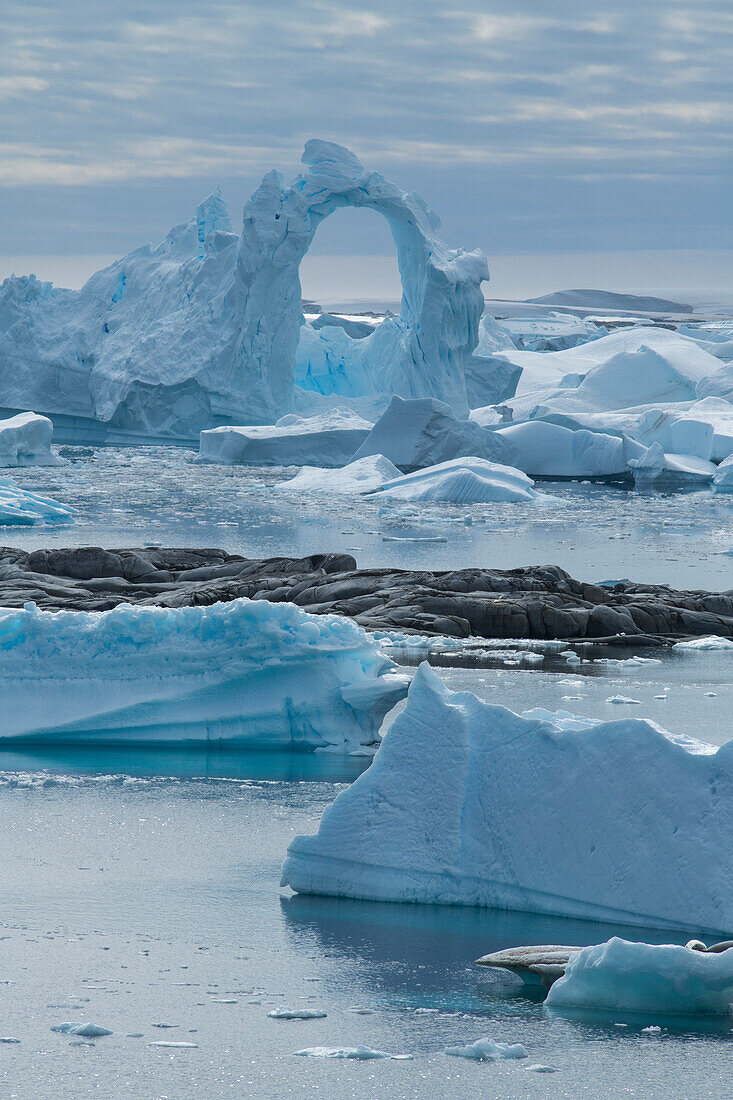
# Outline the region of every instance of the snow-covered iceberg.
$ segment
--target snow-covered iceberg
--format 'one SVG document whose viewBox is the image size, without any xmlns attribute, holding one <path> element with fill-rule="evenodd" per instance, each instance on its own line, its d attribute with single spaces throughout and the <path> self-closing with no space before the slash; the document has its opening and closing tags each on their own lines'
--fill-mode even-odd
<svg viewBox="0 0 733 1100">
<path fill-rule="evenodd" d="M 406 683 L 372 638 L 352 622 L 336 616 L 311 616 L 294 604 L 242 600 L 208 606 L 170 609 L 123 604 L 107 612 L 43 612 L 31 606 L 23 610 L 0 609 L 0 662 L 3 672 L 3 690 L 0 694 L 0 738 L 69 743 L 133 743 L 238 744 L 357 752 L 376 740 L 383 715 L 406 690 Z"/>
<path fill-rule="evenodd" d="M 339 469 L 306 466 L 302 468 L 294 478 L 278 483 L 277 488 L 285 491 L 304 492 L 326 492 L 341 495 L 362 494 L 374 491 L 393 479 L 400 477 L 400 472 L 397 467 L 382 455 L 371 455 L 355 461 Z"/>
<path fill-rule="evenodd" d="M 349 410 L 335 409 L 312 417 L 284 416 L 273 426 L 243 426 L 219 427 L 201 432 L 197 462 L 231 465 L 236 464 L 264 466 L 315 465 L 322 467 L 341 467 L 350 461 L 358 447 L 368 437 L 373 425 Z"/>
<path fill-rule="evenodd" d="M 600 1009 L 617 1012 L 697 1015 L 702 1014 L 726 1015 L 733 1005 L 733 949 L 715 954 L 675 945 L 653 945 L 613 938 L 607 942 L 585 948 L 571 959 L 563 976 L 551 985 L 546 1001 L 549 1006 Z"/>
<path fill-rule="evenodd" d="M 365 168 L 351 151 L 328 141 L 310 140 L 303 153 L 304 172 L 287 185 L 277 171 L 268 172 L 245 206 L 241 235 L 234 234 L 228 211 L 219 189 L 202 202 L 191 219 L 173 228 L 158 248 L 145 245 L 92 276 L 80 291 L 58 289 L 31 276 L 7 279 L 0 287 L 0 409 L 21 410 L 31 407 L 53 416 L 57 439 L 136 437 L 195 439 L 201 430 L 225 424 L 269 424 L 296 407 L 296 356 L 303 319 L 299 267 L 322 221 L 341 207 L 365 207 L 385 217 L 394 238 L 404 291 L 399 316 L 386 319 L 371 335 L 350 344 L 344 368 L 299 375 L 300 384 L 319 393 L 382 394 L 385 404 L 393 392 L 407 397 L 436 396 L 462 413 L 468 411 L 464 370 L 476 344 L 484 301 L 480 283 L 488 278 L 486 259 L 480 251 L 450 250 L 439 237 L 439 220 L 418 195 L 405 192 L 378 173 Z"/>
<path fill-rule="evenodd" d="M 407 501 L 442 502 L 459 505 L 479 503 L 510 502 L 528 502 L 536 500 L 538 496 L 533 487 L 533 482 L 521 470 L 482 459 L 469 457 L 450 460 L 385 482 L 374 495 L 379 499 L 386 498 Z"/>
<path fill-rule="evenodd" d="M 0 480 L 0 526 L 32 526 L 45 523 L 63 523 L 72 522 L 74 510 L 57 502 L 37 495 L 21 488 L 8 481 Z"/>
<path fill-rule="evenodd" d="M 723 935 L 733 932 L 733 741 L 717 749 L 665 733 L 649 722 L 630 719 L 598 723 L 548 722 L 485 703 L 470 693 L 449 691 L 425 663 L 416 672 L 405 709 L 394 721 L 371 767 L 324 812 L 317 835 L 297 837 L 290 846 L 281 881 L 298 892 L 390 901 L 475 905 Z"/>
<path fill-rule="evenodd" d="M 534 420 L 498 428 L 494 433 L 510 443 L 514 465 L 534 477 L 587 478 L 597 477 L 628 476 L 628 461 L 644 452 L 644 448 L 623 437 L 584 430 L 573 430 L 556 424 Z"/>
<path fill-rule="evenodd" d="M 715 492 L 724 493 L 729 493 L 733 492 L 733 455 L 731 455 L 717 466 L 713 479 L 712 485 Z"/>
<path fill-rule="evenodd" d="M 61 465 L 60 459 L 50 451 L 53 432 L 53 423 L 46 417 L 40 416 L 32 412 L 24 412 L 8 419 L 0 420 L 0 467 L 51 466 Z"/>
<path fill-rule="evenodd" d="M 703 486 L 710 483 L 716 474 L 716 467 L 713 463 L 689 454 L 670 454 L 664 452 L 660 443 L 654 443 L 638 457 L 630 459 L 629 464 L 637 488 L 653 488 Z"/>
<path fill-rule="evenodd" d="M 473 421 L 456 417 L 449 406 L 432 398 L 406 400 L 394 395 L 388 407 L 353 457 L 357 459 L 370 455 L 383 455 L 402 471 L 409 471 L 419 469 L 459 457 L 477 457 L 500 463 L 510 463 L 511 449 L 505 441 Z"/>
</svg>

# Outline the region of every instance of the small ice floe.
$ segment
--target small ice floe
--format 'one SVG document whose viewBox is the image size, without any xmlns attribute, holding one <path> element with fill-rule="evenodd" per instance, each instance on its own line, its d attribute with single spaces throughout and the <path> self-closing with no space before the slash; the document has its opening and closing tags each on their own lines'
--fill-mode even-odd
<svg viewBox="0 0 733 1100">
<path fill-rule="evenodd" d="M 598 1009 L 616 1011 L 695 1015 L 726 1015 L 733 1004 L 733 949 L 710 951 L 675 945 L 652 945 L 613 938 L 605 943 L 584 948 L 569 961 L 564 974 L 551 986 L 546 1002 L 548 1006 Z M 648 1034 L 656 1029 L 651 1027 L 644 1029 Z"/>
<path fill-rule="evenodd" d="M 5 1044 L 17 1044 L 21 1042 L 19 1038 L 11 1036 L 0 1037 L 0 1043 Z"/>
<path fill-rule="evenodd" d="M 161 1040 L 159 1041 L 151 1041 L 148 1045 L 152 1047 L 182 1049 L 197 1049 L 199 1044 L 187 1041 L 167 1041 Z"/>
<path fill-rule="evenodd" d="M 382 535 L 382 541 L 392 543 L 438 543 L 442 544 L 448 542 L 447 537 L 441 536 L 394 536 Z"/>
<path fill-rule="evenodd" d="M 453 1046 L 445 1048 L 445 1054 L 470 1060 L 479 1061 L 489 1061 L 494 1062 L 502 1060 L 517 1060 L 529 1057 L 525 1047 L 520 1044 L 511 1044 L 494 1041 L 486 1036 L 464 1046 Z"/>
<path fill-rule="evenodd" d="M 706 697 L 717 697 L 717 693 L 716 692 L 708 691 L 710 692 L 705 692 L 704 695 Z"/>
<path fill-rule="evenodd" d="M 535 1063 L 525 1067 L 528 1072 L 545 1073 L 552 1073 L 557 1072 L 557 1068 L 546 1064 L 539 1063 Z"/>
<path fill-rule="evenodd" d="M 673 648 L 684 650 L 724 650 L 733 649 L 733 640 L 720 636 L 710 635 L 706 635 L 681 642 L 676 643 Z"/>
<path fill-rule="evenodd" d="M 210 999 L 210 1003 L 225 1004 L 237 1004 L 238 1000 L 235 998 L 218 998 L 214 997 Z"/>
<path fill-rule="evenodd" d="M 80 1023 L 67 1022 L 51 1027 L 51 1031 L 66 1034 L 89 1038 L 101 1037 L 113 1034 L 112 1031 L 101 1026 L 90 1022 Z"/>
<path fill-rule="evenodd" d="M 641 701 L 639 700 L 621 695 L 617 695 L 606 698 L 606 703 L 618 705 L 640 705 Z"/>
<path fill-rule="evenodd" d="M 368 1015 L 373 1014 L 373 1009 L 358 1006 L 354 1006 L 348 1010 L 352 1012 L 359 1015 Z"/>
<path fill-rule="evenodd" d="M 652 1034 L 659 1034 L 662 1032 L 662 1028 L 657 1025 L 652 1025 L 641 1029 L 641 1033 Z"/>
<path fill-rule="evenodd" d="M 293 1052 L 295 1056 L 333 1058 L 338 1059 L 370 1060 L 377 1059 L 410 1060 L 413 1056 L 409 1054 L 396 1054 L 377 1050 L 360 1045 L 355 1047 L 333 1048 L 320 1046 L 308 1048 Z"/>
<path fill-rule="evenodd" d="M 291 1020 L 304 1020 L 322 1018 L 326 1018 L 327 1013 L 321 1010 L 315 1009 L 293 1009 L 282 1006 L 268 1013 L 269 1018 Z"/>
</svg>

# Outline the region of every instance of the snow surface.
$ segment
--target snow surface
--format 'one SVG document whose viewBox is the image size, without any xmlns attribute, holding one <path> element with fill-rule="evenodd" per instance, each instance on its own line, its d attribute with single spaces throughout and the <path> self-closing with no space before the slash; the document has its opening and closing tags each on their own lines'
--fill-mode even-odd
<svg viewBox="0 0 733 1100">
<path fill-rule="evenodd" d="M 379 488 L 391 480 L 400 476 L 400 471 L 396 466 L 382 455 L 371 455 L 355 461 L 339 469 L 305 466 L 291 479 L 277 484 L 276 489 L 298 492 L 324 492 L 347 495 L 367 493 Z"/>
<path fill-rule="evenodd" d="M 471 692 L 452 693 L 425 663 L 415 674 L 406 706 L 389 729 L 371 767 L 324 812 L 317 835 L 297 837 L 289 847 L 281 881 L 298 892 L 388 901 L 473 905 L 724 935 L 733 929 L 733 857 L 729 841 L 733 824 L 733 741 L 718 750 L 695 745 L 696 752 L 649 722 L 630 719 L 590 724 L 578 731 L 515 714 L 502 707 L 481 702 Z"/>
<path fill-rule="evenodd" d="M 576 430 L 537 420 L 497 428 L 495 433 L 508 442 L 512 448 L 512 463 L 532 476 L 586 478 L 626 475 L 629 459 L 643 453 L 643 448 L 624 438 L 585 430 Z"/>
<path fill-rule="evenodd" d="M 352 341 L 346 373 L 338 365 L 309 375 L 300 368 L 299 382 L 318 393 L 380 393 L 385 404 L 391 394 L 439 397 L 463 414 L 467 409 L 464 370 L 476 344 L 484 301 L 480 283 L 488 278 L 486 259 L 480 251 L 450 250 L 439 237 L 439 220 L 416 193 L 407 193 L 376 172 L 366 170 L 352 152 L 331 142 L 310 140 L 302 155 L 305 171 L 286 186 L 278 172 L 269 171 L 244 207 L 241 236 L 234 234 L 228 210 L 219 189 L 202 202 L 190 220 L 173 228 L 160 247 L 145 245 L 93 275 L 80 291 L 62 290 L 31 277 L 6 279 L 0 288 L 0 408 L 35 409 L 70 420 L 65 429 L 188 439 L 217 424 L 269 424 L 295 407 L 296 356 L 303 319 L 299 267 L 322 221 L 340 207 L 366 207 L 383 215 L 392 230 L 403 286 L 400 315 L 382 322 L 368 338 Z"/>
<path fill-rule="evenodd" d="M 475 457 L 454 459 L 387 481 L 375 495 L 378 499 L 384 497 L 406 501 L 436 501 L 460 505 L 499 502 L 529 502 L 538 499 L 539 494 L 534 490 L 532 481 L 521 470 Z"/>
<path fill-rule="evenodd" d="M 334 409 L 312 417 L 285 416 L 272 426 L 236 426 L 215 428 L 201 432 L 197 462 L 230 465 L 284 466 L 313 464 L 323 467 L 339 467 L 349 462 L 360 445 L 368 437 L 373 425 L 354 413 L 340 409 Z"/>
<path fill-rule="evenodd" d="M 673 1014 L 727 1014 L 733 1004 L 733 950 L 717 953 L 709 953 L 675 945 L 649 945 L 614 937 L 604 944 L 586 947 L 571 959 L 563 976 L 551 986 L 545 1003 L 553 1007 L 593 1008 L 615 1011 Z"/>
<path fill-rule="evenodd" d="M 348 752 L 375 741 L 383 716 L 405 692 L 406 683 L 373 639 L 351 621 L 334 616 L 311 616 L 293 604 L 240 599 L 226 604 L 171 609 L 123 604 L 106 612 L 41 612 L 31 604 L 23 610 L 0 609 L 0 651 L 4 688 L 0 696 L 0 737 L 58 742 L 242 743 Z"/>
<path fill-rule="evenodd" d="M 0 526 L 31 526 L 44 523 L 65 523 L 73 521 L 73 513 L 71 509 L 54 501 L 44 498 L 18 487 L 6 480 L 0 480 Z"/>
<path fill-rule="evenodd" d="M 32 412 L 25 412 L 8 419 L 0 420 L 0 467 L 51 466 L 62 465 L 61 460 L 50 450 L 53 431 L 52 423 L 47 417 L 39 416 Z"/>
<path fill-rule="evenodd" d="M 458 419 L 447 405 L 434 399 L 405 400 L 395 395 L 383 414 L 353 457 L 359 459 L 368 455 L 383 455 L 403 471 L 420 469 L 458 457 L 469 456 L 500 462 L 509 461 L 510 449 L 496 434 L 467 419 Z"/>
</svg>

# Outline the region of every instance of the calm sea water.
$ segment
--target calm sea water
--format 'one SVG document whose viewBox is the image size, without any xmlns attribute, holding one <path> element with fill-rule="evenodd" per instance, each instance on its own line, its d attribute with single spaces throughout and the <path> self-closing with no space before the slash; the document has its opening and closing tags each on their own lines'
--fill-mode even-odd
<svg viewBox="0 0 733 1100">
<path fill-rule="evenodd" d="M 323 808 L 364 768 L 364 761 L 284 753 L 196 753 L 46 749 L 0 752 L 0 833 L 3 855 L 0 920 L 0 1035 L 21 1040 L 0 1046 L 0 1077 L 6 1097 L 209 1100 L 220 1097 L 432 1098 L 567 1097 L 722 1098 L 730 1093 L 732 1022 L 553 1015 L 518 981 L 474 966 L 477 955 L 516 943 L 597 942 L 615 933 L 658 942 L 659 933 L 469 909 L 372 904 L 293 896 L 279 890 L 280 863 L 293 835 L 315 831 Z M 17 483 L 56 495 L 79 509 L 75 527 L 2 532 L 5 544 L 212 545 L 255 555 L 352 548 L 360 564 L 444 567 L 554 562 L 589 580 L 623 576 L 724 589 L 733 583 L 733 509 L 705 492 L 660 498 L 589 486 L 546 486 L 554 501 L 532 510 L 511 505 L 473 509 L 471 526 L 457 508 L 380 508 L 372 502 L 310 501 L 306 516 L 272 488 L 285 473 L 194 466 L 189 452 L 150 447 L 133 451 L 68 449 L 68 467 L 12 472 Z M 533 664 L 515 652 L 485 656 L 467 669 L 447 654 L 441 673 L 450 684 L 520 710 L 540 705 L 598 717 L 647 716 L 676 731 L 721 744 L 731 736 L 730 654 L 643 650 L 659 664 L 613 664 L 593 653 L 579 665 L 552 651 Z M 477 1065 L 445 1056 L 443 1048 L 485 1036 L 527 1046 L 527 1061 Z M 344 1062 L 294 1057 L 293 1051 L 312 1046 L 362 1045 L 413 1056 L 410 1061 Z M 59 1023 L 88 1019 L 114 1032 L 88 1044 L 50 1030 Z M 275 1021 L 266 1014 L 281 1005 L 323 1009 L 326 1019 Z M 639 704 L 607 704 L 614 694 L 639 699 Z M 196 1043 L 188 1048 L 150 1046 L 159 1041 Z M 532 1063 L 551 1065 L 555 1074 L 531 1072 Z M 447 542 L 410 542 L 413 537 L 445 538 Z"/>
</svg>

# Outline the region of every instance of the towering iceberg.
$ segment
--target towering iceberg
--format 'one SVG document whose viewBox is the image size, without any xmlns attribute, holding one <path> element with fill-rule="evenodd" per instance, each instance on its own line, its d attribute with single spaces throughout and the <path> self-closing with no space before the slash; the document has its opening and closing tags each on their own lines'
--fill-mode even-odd
<svg viewBox="0 0 733 1100">
<path fill-rule="evenodd" d="M 299 267 L 322 221 L 340 207 L 367 207 L 385 216 L 394 237 L 403 287 L 401 310 L 363 339 L 351 340 L 342 329 L 342 363 L 336 372 L 299 370 L 299 382 L 315 395 L 371 396 L 438 397 L 464 416 L 467 411 L 465 369 L 475 348 L 484 301 L 480 283 L 489 277 L 483 253 L 449 249 L 438 236 L 439 220 L 418 195 L 407 193 L 375 172 L 366 170 L 351 151 L 330 142 L 310 140 L 302 156 L 306 170 L 286 186 L 277 171 L 268 172 L 244 208 L 242 235 L 233 234 L 226 205 L 218 189 L 199 206 L 191 219 L 173 228 L 160 247 L 143 246 L 92 276 L 80 291 L 60 290 L 30 277 L 6 279 L 0 288 L 0 411 L 34 408 L 53 417 L 58 439 L 130 437 L 196 439 L 201 430 L 231 424 L 269 424 L 296 409 L 296 355 L 303 321 Z"/>
<path fill-rule="evenodd" d="M 517 715 L 502 707 L 482 702 L 469 692 L 452 693 L 424 663 L 411 685 L 407 706 L 391 726 L 371 767 L 324 812 L 317 835 L 297 837 L 290 846 L 281 881 L 298 892 L 390 901 L 475 905 L 714 934 L 733 932 L 733 741 L 718 749 L 662 732 L 648 721 L 630 720 L 600 723 L 543 714 Z"/>
<path fill-rule="evenodd" d="M 352 622 L 335 616 L 314 617 L 293 604 L 240 599 L 227 604 L 172 609 L 124 604 L 106 612 L 40 611 L 31 604 L 23 610 L 0 609 L 0 660 L 3 670 L 3 690 L 0 694 L 0 739 L 65 743 L 231 744 L 357 752 L 376 740 L 383 716 L 406 691 L 406 683 L 372 638 Z"/>
</svg>

